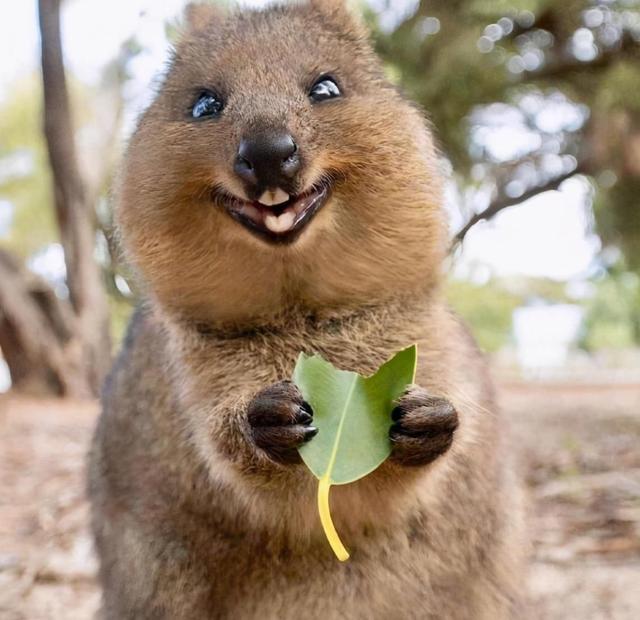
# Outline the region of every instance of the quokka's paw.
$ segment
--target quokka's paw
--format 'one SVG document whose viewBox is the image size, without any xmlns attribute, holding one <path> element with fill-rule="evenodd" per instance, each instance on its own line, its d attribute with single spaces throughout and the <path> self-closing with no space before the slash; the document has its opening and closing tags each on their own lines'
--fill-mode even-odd
<svg viewBox="0 0 640 620">
<path fill-rule="evenodd" d="M 249 404 L 247 414 L 253 440 L 258 447 L 264 451 L 274 460 L 281 463 L 299 463 L 300 459 L 297 448 L 317 434 L 318 429 L 312 425 L 313 417 L 313 412 L 310 406 L 303 398 L 297 387 L 290 381 L 284 381 L 274 384 L 262 390 L 256 394 Z"/>
<path fill-rule="evenodd" d="M 458 415 L 452 404 L 446 399 L 429 395 L 427 391 L 419 387 L 413 386 L 397 401 L 397 405 L 392 414 L 393 423 L 389 432 L 392 443 L 392 458 L 400 464 L 410 466 L 419 466 L 428 464 L 447 451 L 452 444 L 454 433 L 458 426 Z"/>
</svg>

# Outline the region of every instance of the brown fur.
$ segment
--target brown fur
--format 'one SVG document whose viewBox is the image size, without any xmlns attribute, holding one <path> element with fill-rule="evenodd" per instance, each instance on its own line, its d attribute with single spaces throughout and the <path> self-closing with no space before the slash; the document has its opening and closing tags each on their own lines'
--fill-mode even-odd
<svg viewBox="0 0 640 620">
<path fill-rule="evenodd" d="M 520 512 L 500 421 L 482 359 L 465 329 L 443 304 L 438 283 L 446 240 L 440 178 L 433 141 L 419 113 L 388 84 L 361 28 L 337 1 L 308 3 L 225 17 L 198 11 L 177 50 L 164 84 L 131 140 L 120 184 L 117 216 L 127 256 L 139 273 L 148 301 L 133 319 L 123 351 L 108 382 L 91 458 L 90 490 L 107 620 L 145 619 L 298 618 L 500 620 L 517 614 L 522 554 Z M 394 415 L 397 442 L 393 458 L 360 482 L 331 490 L 335 524 L 353 557 L 343 565 L 334 558 L 320 529 L 315 503 L 316 480 L 287 450 L 302 440 L 301 422 L 298 397 L 279 382 L 290 377 L 299 351 L 316 352 L 340 367 L 370 373 L 396 351 L 415 341 L 419 346 L 418 384 Z M 326 175 L 334 180 L 332 198 L 294 244 L 275 247 L 253 236 L 210 201 L 210 189 L 218 185 L 240 194 L 231 169 L 240 134 L 257 123 L 285 123 L 301 146 L 304 163 L 300 189 Z M 185 116 L 193 90 L 211 83 L 229 97 L 225 113 L 213 123 L 192 123 Z M 320 72 L 338 75 L 346 97 L 314 108 L 304 93 Z"/>
</svg>

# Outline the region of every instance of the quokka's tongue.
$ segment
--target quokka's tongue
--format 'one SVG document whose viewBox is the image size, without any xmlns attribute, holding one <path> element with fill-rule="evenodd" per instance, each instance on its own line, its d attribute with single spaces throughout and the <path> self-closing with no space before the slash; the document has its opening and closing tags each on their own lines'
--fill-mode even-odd
<svg viewBox="0 0 640 620">
<path fill-rule="evenodd" d="M 282 233 L 288 231 L 293 227 L 295 220 L 295 211 L 288 209 L 279 215 L 271 214 L 266 215 L 264 221 L 266 227 L 273 233 Z"/>
</svg>

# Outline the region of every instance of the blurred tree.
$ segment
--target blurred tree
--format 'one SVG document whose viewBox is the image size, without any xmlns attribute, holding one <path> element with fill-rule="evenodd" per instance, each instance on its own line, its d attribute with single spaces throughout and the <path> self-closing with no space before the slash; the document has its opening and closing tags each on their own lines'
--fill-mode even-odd
<svg viewBox="0 0 640 620">
<path fill-rule="evenodd" d="M 54 212 L 61 245 L 64 252 L 66 299 L 56 294 L 52 287 L 23 266 L 22 261 L 3 250 L 0 254 L 0 346 L 10 371 L 15 389 L 50 392 L 78 397 L 96 395 L 110 363 L 110 342 L 108 309 L 100 268 L 95 260 L 96 242 L 95 198 L 78 166 L 67 82 L 63 63 L 60 27 L 60 0 L 39 0 L 44 118 L 44 132 L 51 176 Z M 50 199 L 49 191 L 43 183 L 40 190 L 43 199 Z M 29 153 L 31 157 L 43 157 L 37 147 Z M 32 204 L 20 212 L 21 216 L 36 205 Z M 47 227 L 42 227 L 43 234 L 47 235 Z"/>
<path fill-rule="evenodd" d="M 595 189 L 594 214 L 603 249 L 604 277 L 596 283 L 594 299 L 589 302 L 584 346 L 624 346 L 640 341 L 638 281 L 629 277 L 629 269 L 640 271 L 640 66 L 640 3 L 636 0 L 497 0 L 366 0 L 373 9 L 369 16 L 377 26 L 377 44 L 392 75 L 428 111 L 453 170 L 460 212 L 459 241 L 478 222 L 543 191 L 559 187 L 564 180 L 580 172 L 591 177 Z M 8 362 L 15 387 L 78 395 L 96 392 L 108 361 L 108 303 L 116 330 L 120 330 L 129 312 L 128 288 L 117 259 L 105 193 L 115 154 L 127 61 L 140 50 L 134 41 L 126 41 L 119 56 L 107 67 L 96 98 L 86 86 L 67 85 L 62 61 L 59 26 L 60 0 L 40 0 L 43 82 L 29 78 L 18 83 L 0 109 L 0 191 L 0 235 L 0 348 Z M 483 348 L 492 352 L 507 343 L 512 311 L 530 292 L 561 301 L 563 285 L 527 282 L 525 287 L 494 281 L 483 287 L 452 281 L 448 291 L 451 302 L 474 327 Z M 54 282 L 34 274 L 33 263 L 45 264 L 57 255 L 51 249 L 63 249 L 66 275 Z M 87 150 L 71 123 L 70 98 L 83 138 L 97 128 L 102 132 Z M 32 119 L 39 114 L 44 94 L 46 139 Z M 3 225 L 8 201 L 12 206 L 10 227 Z"/>
<path fill-rule="evenodd" d="M 536 194 L 559 187 L 565 179 L 580 172 L 591 176 L 597 191 L 596 223 L 604 243 L 617 245 L 623 250 L 631 267 L 640 270 L 640 209 L 638 203 L 640 184 L 640 5 L 638 0 L 487 0 L 423 0 L 419 2 L 370 0 L 377 13 L 370 16 L 378 26 L 377 46 L 409 94 L 424 106 L 452 163 L 460 190 L 460 205 L 465 223 L 456 234 L 459 242 L 472 225 Z M 497 151 L 487 135 L 498 135 L 504 147 Z M 408 11 L 398 14 L 401 3 Z"/>
</svg>

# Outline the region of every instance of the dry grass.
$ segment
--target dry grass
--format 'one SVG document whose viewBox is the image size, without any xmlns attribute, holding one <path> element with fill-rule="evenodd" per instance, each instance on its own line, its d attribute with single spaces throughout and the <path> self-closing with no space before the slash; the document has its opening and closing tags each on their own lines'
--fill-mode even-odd
<svg viewBox="0 0 640 620">
<path fill-rule="evenodd" d="M 514 442 L 520 456 L 531 502 L 530 525 L 534 546 L 529 586 L 537 619 L 632 620 L 640 616 L 640 387 L 590 388 L 572 386 L 503 385 L 499 391 L 503 407 L 512 422 Z M 95 563 L 87 530 L 88 507 L 84 498 L 84 458 L 97 410 L 93 403 L 73 403 L 4 397 L 0 402 L 0 619 L 5 620 L 89 620 L 97 606 L 99 594 L 95 582 Z"/>
</svg>

